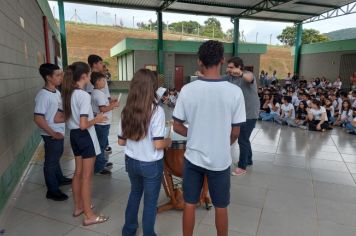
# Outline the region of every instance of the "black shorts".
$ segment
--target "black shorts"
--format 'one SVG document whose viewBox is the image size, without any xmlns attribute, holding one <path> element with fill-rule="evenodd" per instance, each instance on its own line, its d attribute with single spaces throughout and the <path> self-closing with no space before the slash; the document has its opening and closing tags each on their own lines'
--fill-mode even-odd
<svg viewBox="0 0 356 236">
<path fill-rule="evenodd" d="M 74 155 L 76 156 L 80 156 L 83 158 L 91 158 L 96 157 L 96 154 L 93 142 L 89 133 L 88 130 L 87 130 L 74 129 L 70 131 L 70 141 Z"/>
<path fill-rule="evenodd" d="M 214 207 L 221 208 L 225 208 L 229 205 L 230 201 L 230 167 L 225 170 L 221 171 L 211 171 L 195 165 L 185 159 L 184 173 L 183 178 L 183 193 L 185 202 L 191 204 L 196 204 L 199 202 L 205 174 L 207 176 L 208 182 L 209 193 Z"/>
</svg>

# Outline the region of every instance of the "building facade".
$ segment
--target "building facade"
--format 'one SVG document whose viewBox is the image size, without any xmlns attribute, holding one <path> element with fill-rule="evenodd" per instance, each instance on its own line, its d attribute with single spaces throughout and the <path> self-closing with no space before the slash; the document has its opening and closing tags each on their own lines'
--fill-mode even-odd
<svg viewBox="0 0 356 236">
<path fill-rule="evenodd" d="M 182 86 L 190 81 L 190 76 L 193 75 L 198 70 L 197 65 L 197 52 L 202 42 L 192 41 L 178 41 L 164 40 L 163 48 L 164 52 L 164 78 L 160 81 L 166 88 L 176 88 L 179 90 Z M 148 68 L 155 71 L 157 68 L 157 40 L 153 39 L 146 39 L 126 38 L 111 49 L 111 56 L 117 58 L 118 66 L 118 79 L 124 83 L 131 80 L 135 71 L 141 68 Z M 260 63 L 260 55 L 267 51 L 267 45 L 261 44 L 240 44 L 239 55 L 244 61 L 246 68 L 254 73 L 256 77 L 258 76 Z M 224 43 L 225 55 L 225 59 L 227 60 L 232 57 L 233 43 Z M 225 74 L 226 63 L 222 69 L 222 74 Z"/>
<path fill-rule="evenodd" d="M 33 117 L 34 101 L 36 93 L 40 90 L 43 85 L 43 80 L 40 76 L 38 69 L 39 65 L 45 62 L 60 63 L 60 48 L 59 33 L 49 6 L 47 0 L 0 0 L 0 7 L 0 123 L 0 211 L 1 211 L 12 191 L 18 182 L 41 138 L 37 128 L 33 121 Z"/>
</svg>

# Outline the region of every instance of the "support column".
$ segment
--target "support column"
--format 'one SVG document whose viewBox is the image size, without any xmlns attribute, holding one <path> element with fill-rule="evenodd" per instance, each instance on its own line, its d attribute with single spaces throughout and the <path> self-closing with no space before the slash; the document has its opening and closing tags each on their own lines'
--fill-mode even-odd
<svg viewBox="0 0 356 236">
<path fill-rule="evenodd" d="M 295 46 L 294 63 L 294 73 L 297 73 L 299 76 L 300 62 L 301 49 L 302 43 L 302 37 L 303 29 L 302 24 L 301 22 L 296 24 L 296 33 Z"/>
<path fill-rule="evenodd" d="M 159 75 L 163 75 L 164 73 L 164 61 L 163 42 L 163 28 L 162 17 L 162 13 L 163 12 L 159 11 L 157 13 L 157 22 L 158 26 L 157 31 L 157 53 L 158 71 Z"/>
<path fill-rule="evenodd" d="M 238 56 L 239 52 L 238 53 L 239 45 L 239 18 L 234 18 L 233 21 L 234 25 L 233 38 L 233 56 Z"/>
<path fill-rule="evenodd" d="M 66 36 L 65 22 L 64 7 L 63 0 L 58 0 L 59 17 L 60 23 L 60 32 L 61 40 L 62 58 L 62 62 L 63 68 L 66 68 L 68 65 L 67 51 Z"/>
</svg>

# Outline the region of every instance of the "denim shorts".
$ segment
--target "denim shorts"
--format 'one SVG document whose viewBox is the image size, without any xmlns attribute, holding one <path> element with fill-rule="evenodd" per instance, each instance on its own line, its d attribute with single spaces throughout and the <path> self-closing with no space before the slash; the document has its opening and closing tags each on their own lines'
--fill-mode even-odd
<svg viewBox="0 0 356 236">
<path fill-rule="evenodd" d="M 229 205 L 230 201 L 230 167 L 222 171 L 213 171 L 194 165 L 185 158 L 185 162 L 183 178 L 183 193 L 185 202 L 191 204 L 197 204 L 199 201 L 201 193 L 205 175 L 207 176 L 208 182 L 209 193 L 214 207 L 221 208 L 225 208 Z"/>
<path fill-rule="evenodd" d="M 73 128 L 70 132 L 70 141 L 73 152 L 75 156 L 80 156 L 85 159 L 86 158 L 91 158 L 96 157 L 96 154 L 93 142 L 89 133 L 88 130 L 74 129 Z"/>
</svg>

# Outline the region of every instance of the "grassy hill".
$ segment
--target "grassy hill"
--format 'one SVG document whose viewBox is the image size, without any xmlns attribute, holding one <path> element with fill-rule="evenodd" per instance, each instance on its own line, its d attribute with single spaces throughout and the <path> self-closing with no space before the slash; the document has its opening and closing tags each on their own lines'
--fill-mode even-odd
<svg viewBox="0 0 356 236">
<path fill-rule="evenodd" d="M 291 54 L 291 49 L 290 47 L 278 46 L 268 46 L 266 54 L 261 55 L 260 66 L 260 70 L 264 70 L 265 72 L 267 71 L 269 75 L 272 75 L 272 73 L 275 69 L 277 72 L 277 77 L 278 79 L 282 79 L 286 76 L 288 72 L 293 73 L 293 67 L 294 59 L 292 55 Z"/>
<path fill-rule="evenodd" d="M 117 78 L 117 67 L 115 58 L 110 58 L 110 49 L 119 42 L 126 37 L 137 38 L 156 38 L 157 36 L 156 32 L 145 31 L 141 30 L 116 27 L 87 24 L 77 24 L 70 22 L 66 22 L 67 39 L 68 57 L 69 63 L 80 60 L 86 61 L 89 54 L 97 54 L 103 57 L 103 59 L 109 63 L 109 69 L 113 76 L 113 78 Z M 202 39 L 189 35 L 184 35 L 170 34 L 164 33 L 164 39 L 175 40 L 187 40 Z"/>
<path fill-rule="evenodd" d="M 329 32 L 324 34 L 327 35 L 331 41 L 343 40 L 347 39 L 351 39 L 356 38 L 356 28 L 346 28 L 348 29 L 343 29 L 335 31 Z"/>
<path fill-rule="evenodd" d="M 109 62 L 109 68 L 114 78 L 117 78 L 117 66 L 115 58 L 110 58 L 110 49 L 120 41 L 126 37 L 139 38 L 156 38 L 156 32 L 145 31 L 141 30 L 116 27 L 85 24 L 77 24 L 69 22 L 66 23 L 67 37 L 68 57 L 69 63 L 80 60 L 86 61 L 89 54 L 97 54 L 103 57 L 105 61 Z M 269 46 L 268 49 L 267 54 L 261 56 L 261 64 L 260 68 L 263 69 L 271 74 L 273 70 L 277 70 L 277 78 L 283 78 L 287 73 L 292 71 L 293 63 L 293 59 L 290 52 L 290 48 L 274 46 Z M 199 38 L 195 36 L 189 35 L 172 34 L 164 32 L 164 39 L 177 40 L 201 40 L 204 38 Z"/>
</svg>

